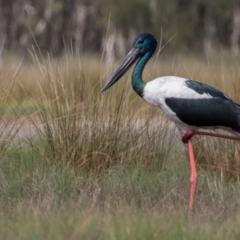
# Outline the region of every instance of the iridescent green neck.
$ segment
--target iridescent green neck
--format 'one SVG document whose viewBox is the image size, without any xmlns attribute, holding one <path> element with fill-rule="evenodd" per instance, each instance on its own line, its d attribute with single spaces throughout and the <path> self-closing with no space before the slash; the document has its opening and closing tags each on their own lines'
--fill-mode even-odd
<svg viewBox="0 0 240 240">
<path fill-rule="evenodd" d="M 136 93 L 141 97 L 143 97 L 144 88 L 146 84 L 143 80 L 142 77 L 142 73 L 145 66 L 147 62 L 152 55 L 152 53 L 147 53 L 142 57 L 140 58 L 135 67 L 132 74 L 132 86 Z"/>
</svg>

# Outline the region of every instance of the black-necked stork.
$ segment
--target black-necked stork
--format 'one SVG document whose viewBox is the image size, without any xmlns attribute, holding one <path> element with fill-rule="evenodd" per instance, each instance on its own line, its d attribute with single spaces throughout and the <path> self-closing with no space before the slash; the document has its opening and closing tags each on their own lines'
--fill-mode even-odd
<svg viewBox="0 0 240 240">
<path fill-rule="evenodd" d="M 152 56 L 157 46 L 157 41 L 150 33 L 142 33 L 135 40 L 132 48 L 113 75 L 102 89 L 102 93 L 109 88 L 121 78 L 134 63 L 138 60 L 132 74 L 132 86 L 136 93 L 146 101 L 153 105 L 161 108 L 167 115 L 178 127 L 182 133 L 182 141 L 188 144 L 190 163 L 191 174 L 190 181 L 190 191 L 189 210 L 193 208 L 197 177 L 193 145 L 191 138 L 195 134 L 219 137 L 237 140 L 240 140 L 240 106 L 234 102 L 222 92 L 206 84 L 191 80 L 175 76 L 166 76 L 157 78 L 149 82 L 144 82 L 142 78 L 142 72 L 147 62 Z M 235 135 L 231 136 L 199 131 L 199 128 L 219 129 L 223 129 Z"/>
</svg>

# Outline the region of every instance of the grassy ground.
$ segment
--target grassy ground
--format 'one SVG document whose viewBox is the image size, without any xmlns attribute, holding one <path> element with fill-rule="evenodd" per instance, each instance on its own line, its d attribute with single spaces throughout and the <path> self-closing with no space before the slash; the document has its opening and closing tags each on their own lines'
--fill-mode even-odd
<svg viewBox="0 0 240 240">
<path fill-rule="evenodd" d="M 211 177 L 204 170 L 200 170 L 195 212 L 191 215 L 187 215 L 188 187 L 188 166 L 185 158 L 174 161 L 174 155 L 170 156 L 170 162 L 165 162 L 165 169 L 159 168 L 152 170 L 146 170 L 141 164 L 129 166 L 116 166 L 108 173 L 97 176 L 88 176 L 58 167 L 53 167 L 46 168 L 42 162 L 38 162 L 41 158 L 37 153 L 25 151 L 20 154 L 12 153 L 12 158 L 1 166 L 0 206 L 2 210 L 0 223 L 1 235 L 2 239 L 160 239 L 238 239 L 240 235 L 239 227 L 240 187 L 239 181 L 227 182 L 217 177 Z"/>
<path fill-rule="evenodd" d="M 194 137 L 199 174 L 198 187 L 194 213 L 188 214 L 187 209 L 189 193 L 189 168 L 186 147 L 181 143 L 178 131 L 166 118 L 159 109 L 149 106 L 134 94 L 126 77 L 105 94 L 101 94 L 100 90 L 115 66 L 106 66 L 93 57 L 73 57 L 69 55 L 58 60 L 43 60 L 34 55 L 33 62 L 19 64 L 16 60 L 6 61 L 0 71 L 1 96 L 0 141 L 1 156 L 0 161 L 0 230 L 2 239 L 240 239 L 240 179 L 239 144 L 232 141 Z M 208 83 L 220 89 L 239 102 L 239 75 L 236 61 L 225 59 L 206 62 L 190 58 L 180 59 L 154 59 L 144 75 L 147 80 L 160 75 L 178 75 Z"/>
</svg>

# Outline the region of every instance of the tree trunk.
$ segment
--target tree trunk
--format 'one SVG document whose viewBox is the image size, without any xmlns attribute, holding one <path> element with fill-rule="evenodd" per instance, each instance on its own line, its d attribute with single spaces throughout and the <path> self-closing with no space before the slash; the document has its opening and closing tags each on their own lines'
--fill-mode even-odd
<svg viewBox="0 0 240 240">
<path fill-rule="evenodd" d="M 1 20 L 2 22 L 3 20 L 3 35 L 5 39 L 4 40 L 6 44 L 5 45 L 7 49 L 10 49 L 12 45 L 12 34 L 11 29 L 13 20 L 13 16 L 12 5 L 13 4 L 12 0 L 6 1 L 8 0 L 4 0 L 3 2 L 2 0 L 2 9 L 1 13 L 3 14 Z"/>
<path fill-rule="evenodd" d="M 204 48 L 204 52 L 207 59 L 211 58 L 215 55 L 216 49 L 214 40 L 215 38 L 216 31 L 216 27 L 212 14 L 211 9 L 208 7 L 206 7 L 204 26 L 205 30 Z"/>
<path fill-rule="evenodd" d="M 231 38 L 231 50 L 233 55 L 238 56 L 239 54 L 239 48 L 240 30 L 240 0 L 234 0 L 233 15 L 233 22 Z"/>
</svg>

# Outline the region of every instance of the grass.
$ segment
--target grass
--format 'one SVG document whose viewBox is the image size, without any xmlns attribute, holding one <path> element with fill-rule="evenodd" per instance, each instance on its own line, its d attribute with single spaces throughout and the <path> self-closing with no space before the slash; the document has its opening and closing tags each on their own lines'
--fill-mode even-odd
<svg viewBox="0 0 240 240">
<path fill-rule="evenodd" d="M 226 182 L 216 177 L 210 177 L 204 170 L 200 171 L 200 178 L 196 206 L 196 210 L 192 216 L 188 216 L 186 211 L 188 190 L 188 181 L 186 177 L 188 171 L 186 159 L 182 159 L 178 164 L 172 161 L 164 172 L 160 168 L 153 170 L 147 170 L 142 166 L 133 166 L 129 167 L 121 166 L 113 168 L 111 172 L 97 177 L 93 176 L 89 177 L 81 173 L 56 167 L 46 169 L 41 164 L 32 162 L 33 158 L 38 153 L 22 152 L 21 157 L 26 161 L 22 162 L 19 155 L 14 157 L 2 166 L 1 171 L 0 204 L 2 210 L 0 223 L 1 235 L 4 239 L 71 239 L 160 239 L 238 239 L 239 234 L 239 182 Z M 19 158 L 20 164 L 15 160 Z"/>
<path fill-rule="evenodd" d="M 234 142 L 203 137 L 194 137 L 199 174 L 198 187 L 194 214 L 188 215 L 187 210 L 189 187 L 189 168 L 186 147 L 181 143 L 178 131 L 159 109 L 149 106 L 134 94 L 126 77 L 106 93 L 100 95 L 100 90 L 108 78 L 108 73 L 116 66 L 106 66 L 93 57 L 74 57 L 69 55 L 57 60 L 51 59 L 43 60 L 33 53 L 33 62 L 29 63 L 4 62 L 4 66 L 0 71 L 1 93 L 0 144 L 1 153 L 0 166 L 0 230 L 2 239 L 189 239 L 238 239 L 240 234 L 239 228 L 240 184 L 239 144 Z M 240 102 L 239 96 L 238 69 L 234 61 L 216 61 L 209 63 L 199 60 L 186 58 L 180 59 L 154 59 L 147 69 L 144 77 L 148 80 L 160 75 L 178 75 L 208 83 L 222 90 L 235 100 Z"/>
</svg>

